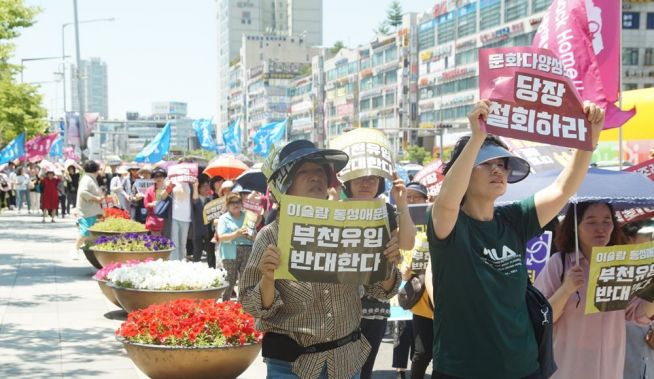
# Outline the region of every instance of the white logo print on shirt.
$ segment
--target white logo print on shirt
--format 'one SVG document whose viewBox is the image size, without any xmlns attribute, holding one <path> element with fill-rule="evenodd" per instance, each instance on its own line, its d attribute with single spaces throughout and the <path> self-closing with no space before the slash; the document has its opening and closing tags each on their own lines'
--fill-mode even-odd
<svg viewBox="0 0 654 379">
<path fill-rule="evenodd" d="M 502 252 L 502 256 L 498 256 L 497 251 L 496 249 L 490 249 L 484 248 L 484 254 L 485 256 L 489 256 L 493 261 L 500 261 L 517 256 L 519 255 L 506 246 L 503 246 Z"/>
</svg>

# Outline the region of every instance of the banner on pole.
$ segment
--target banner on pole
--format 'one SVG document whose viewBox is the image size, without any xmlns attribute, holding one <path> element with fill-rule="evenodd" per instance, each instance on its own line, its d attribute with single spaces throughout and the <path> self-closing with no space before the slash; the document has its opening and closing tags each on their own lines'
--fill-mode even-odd
<svg viewBox="0 0 654 379">
<path fill-rule="evenodd" d="M 391 266 L 383 253 L 390 238 L 387 209 L 384 200 L 356 201 L 336 201 L 313 199 L 285 195 L 281 201 L 279 230 L 286 232 L 279 233 L 277 244 L 281 252 L 280 266 L 275 272 L 275 279 L 284 279 L 298 281 L 349 284 L 369 284 L 385 280 L 390 273 Z"/>
<path fill-rule="evenodd" d="M 629 303 L 633 298 L 638 297 L 650 302 L 654 300 L 654 241 L 633 245 L 623 245 L 600 247 L 593 248 L 590 265 L 590 270 L 586 298 L 585 314 L 589 314 L 626 309 Z"/>
</svg>

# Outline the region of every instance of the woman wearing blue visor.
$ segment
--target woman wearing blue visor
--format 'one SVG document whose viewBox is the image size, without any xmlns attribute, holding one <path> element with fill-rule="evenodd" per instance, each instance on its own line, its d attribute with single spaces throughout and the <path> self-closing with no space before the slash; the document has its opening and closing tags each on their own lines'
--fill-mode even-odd
<svg viewBox="0 0 654 379">
<path fill-rule="evenodd" d="M 539 233 L 541 228 L 556 216 L 583 181 L 591 158 L 591 151 L 575 150 L 572 158 L 555 182 L 523 201 L 506 206 L 496 207 L 495 202 L 506 190 L 508 183 L 515 183 L 528 176 L 530 168 L 526 161 L 511 154 L 503 143 L 480 128 L 480 119 L 487 120 L 490 101 L 479 101 L 468 116 L 472 134 L 458 141 L 444 170 L 445 178 L 430 217 L 428 233 L 432 263 L 434 298 L 433 378 L 542 378 L 538 358 L 538 347 L 526 305 L 527 273 L 523 262 L 526 242 Z M 584 109 L 592 129 L 593 146 L 596 145 L 604 123 L 604 111 L 592 103 L 584 103 Z"/>
</svg>

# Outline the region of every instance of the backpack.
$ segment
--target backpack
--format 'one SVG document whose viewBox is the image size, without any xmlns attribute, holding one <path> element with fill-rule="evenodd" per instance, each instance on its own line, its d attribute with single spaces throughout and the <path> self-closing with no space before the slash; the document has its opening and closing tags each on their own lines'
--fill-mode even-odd
<svg viewBox="0 0 654 379">
<path fill-rule="evenodd" d="M 547 298 L 536 288 L 532 284 L 529 278 L 526 293 L 526 301 L 528 313 L 531 321 L 538 348 L 539 371 L 542 378 L 548 378 L 553 375 L 557 368 L 554 358 L 553 347 L 553 310 Z"/>
</svg>

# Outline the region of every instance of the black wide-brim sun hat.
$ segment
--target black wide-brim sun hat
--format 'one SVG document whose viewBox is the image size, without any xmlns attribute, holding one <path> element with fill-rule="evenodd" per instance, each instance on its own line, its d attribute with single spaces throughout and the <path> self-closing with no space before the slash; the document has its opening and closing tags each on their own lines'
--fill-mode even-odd
<svg viewBox="0 0 654 379">
<path fill-rule="evenodd" d="M 344 152 L 340 150 L 330 149 L 322 149 L 315 146 L 311 141 L 305 140 L 296 140 L 288 143 L 279 151 L 278 156 L 273 164 L 272 172 L 267 182 L 271 182 L 275 180 L 283 168 L 293 166 L 299 162 L 304 161 L 310 161 L 318 163 L 324 163 L 332 165 L 335 174 L 344 168 L 349 160 L 349 156 Z"/>
<path fill-rule="evenodd" d="M 507 159 L 508 162 L 507 167 L 508 172 L 507 181 L 509 183 L 516 183 L 526 178 L 530 172 L 530 164 L 525 160 L 512 154 L 506 149 L 500 146 L 493 144 L 486 144 L 481 147 L 474 164 L 476 166 L 491 160 L 502 158 Z"/>
</svg>

